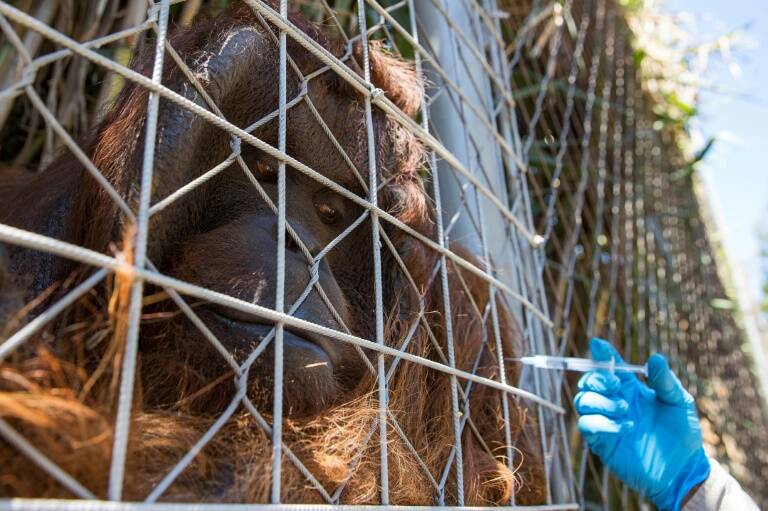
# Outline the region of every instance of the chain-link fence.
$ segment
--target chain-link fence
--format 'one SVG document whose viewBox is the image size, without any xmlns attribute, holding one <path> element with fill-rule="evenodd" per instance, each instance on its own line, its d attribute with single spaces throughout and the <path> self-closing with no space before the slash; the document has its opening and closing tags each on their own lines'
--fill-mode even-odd
<svg viewBox="0 0 768 511">
<path fill-rule="evenodd" d="M 529 509 L 639 509 L 641 502 L 590 457 L 574 427 L 571 376 L 519 367 L 518 357 L 530 354 L 584 354 L 589 336 L 613 338 L 629 360 L 643 361 L 650 351 L 664 351 L 698 400 L 707 446 L 759 500 L 768 470 L 765 411 L 733 311 L 712 306 L 725 296 L 689 161 L 678 147 L 679 127 L 664 122 L 644 89 L 623 8 L 610 0 L 512 2 L 503 0 L 130 1 L 54 2 L 0 2 L 2 41 L 0 239 L 4 243 L 0 303 L 4 340 L 0 346 L 0 494 L 0 509 L 83 508 L 89 498 L 94 508 L 162 507 L 158 502 L 230 504 L 517 506 Z"/>
<path fill-rule="evenodd" d="M 633 47 L 623 11 L 608 3 L 603 14 L 599 7 L 576 3 L 584 11 L 572 10 L 571 30 L 563 30 L 562 42 L 553 35 L 548 54 L 533 59 L 524 49 L 536 46 L 536 32 L 524 37 L 513 83 L 522 123 L 531 141 L 526 153 L 532 169 L 528 176 L 537 228 L 547 239 L 543 275 L 562 352 L 584 353 L 584 340 L 595 335 L 618 340 L 629 358 L 643 361 L 653 350 L 668 354 L 686 386 L 697 398 L 709 453 L 724 462 L 754 495 L 765 499 L 762 482 L 766 469 L 765 410 L 744 337 L 736 323 L 733 309 L 721 307 L 729 302 L 716 263 L 717 242 L 710 239 L 712 222 L 701 202 L 693 167 L 696 156 L 689 157 L 680 149 L 682 128 L 662 112 L 644 89 L 638 64 L 643 54 Z M 589 457 L 580 459 L 579 480 L 593 479 L 591 499 L 628 509 L 627 494 Z M 526 18 L 521 14 L 512 30 L 522 34 Z"/>
</svg>

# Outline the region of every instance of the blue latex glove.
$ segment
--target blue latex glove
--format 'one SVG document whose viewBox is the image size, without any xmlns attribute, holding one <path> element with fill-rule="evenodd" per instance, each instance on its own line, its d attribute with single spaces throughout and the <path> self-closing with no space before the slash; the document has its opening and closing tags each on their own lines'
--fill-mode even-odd
<svg viewBox="0 0 768 511">
<path fill-rule="evenodd" d="M 647 386 L 632 373 L 587 372 L 578 383 L 579 392 L 573 401 L 580 416 L 578 426 L 589 447 L 618 478 L 653 501 L 659 509 L 677 511 L 690 491 L 709 476 L 710 466 L 703 448 L 702 436 L 694 400 L 671 371 L 666 359 L 657 353 L 649 357 Z M 621 357 L 608 341 L 592 339 L 590 349 L 594 360 L 623 362 Z"/>
</svg>

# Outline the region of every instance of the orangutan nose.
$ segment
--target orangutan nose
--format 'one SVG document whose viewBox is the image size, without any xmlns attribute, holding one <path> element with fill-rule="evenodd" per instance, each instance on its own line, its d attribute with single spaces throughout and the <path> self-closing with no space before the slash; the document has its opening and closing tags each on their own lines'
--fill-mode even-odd
<svg viewBox="0 0 768 511">
<path fill-rule="evenodd" d="M 287 222 L 297 235 L 299 239 L 313 256 L 320 252 L 323 248 L 312 233 L 304 227 L 303 223 L 299 220 L 295 220 L 287 219 Z M 254 223 L 260 227 L 268 231 L 272 240 L 277 244 L 278 223 L 277 218 L 273 215 L 270 214 L 266 215 L 260 215 Z M 292 252 L 298 254 L 303 254 L 301 248 L 288 229 L 286 229 L 285 240 L 285 245 L 286 251 Z"/>
</svg>

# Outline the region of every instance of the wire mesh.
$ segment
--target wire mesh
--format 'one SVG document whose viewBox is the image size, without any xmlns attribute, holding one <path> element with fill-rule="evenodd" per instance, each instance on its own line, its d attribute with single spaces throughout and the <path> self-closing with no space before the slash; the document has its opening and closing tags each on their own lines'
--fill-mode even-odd
<svg viewBox="0 0 768 511">
<path fill-rule="evenodd" d="M 0 352 L 0 451 L 8 462 L 0 471 L 0 509 L 76 508 L 117 509 L 249 504 L 244 508 L 388 505 L 509 506 L 530 509 L 639 509 L 643 504 L 591 457 L 576 432 L 571 403 L 574 381 L 567 375 L 519 367 L 514 358 L 530 354 L 584 355 L 589 336 L 611 337 L 632 361 L 663 350 L 699 403 L 707 447 L 759 500 L 768 469 L 765 413 L 734 312 L 711 306 L 725 292 L 693 175 L 671 128 L 660 123 L 642 86 L 622 8 L 612 0 L 518 1 L 496 0 L 329 0 L 216 2 L 84 2 L 81 11 L 45 2 L 0 3 L 3 39 L 0 155 L 11 167 L 40 168 L 39 176 L 20 178 L 8 167 L 0 227 L 9 273 L 0 283 L 0 316 L 6 322 Z"/>
</svg>

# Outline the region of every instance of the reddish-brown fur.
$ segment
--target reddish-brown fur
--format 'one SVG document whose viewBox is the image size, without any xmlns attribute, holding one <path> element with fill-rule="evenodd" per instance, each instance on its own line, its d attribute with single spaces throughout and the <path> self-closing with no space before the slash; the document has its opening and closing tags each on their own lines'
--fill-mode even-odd
<svg viewBox="0 0 768 511">
<path fill-rule="evenodd" d="M 0 365 L 0 415 L 54 461 L 99 496 L 105 497 L 111 452 L 116 389 L 123 342 L 130 275 L 118 275 L 85 298 L 51 329 L 11 360 Z M 140 354 L 124 497 L 142 500 L 215 420 L 233 395 L 232 375 L 225 371 L 213 382 L 172 348 L 165 352 L 154 349 Z M 377 503 L 379 498 L 379 442 L 375 433 L 364 448 L 364 440 L 377 416 L 376 379 L 367 372 L 347 398 L 319 414 L 284 419 L 284 441 L 330 493 L 348 479 L 341 503 Z M 0 207 L 1 220 L 104 251 L 120 251 L 130 258 L 132 231 L 118 220 L 118 210 L 70 156 L 63 157 L 29 187 L 19 183 L 0 185 L 0 196 L 10 208 Z M 500 392 L 474 383 L 469 399 L 470 419 L 462 435 L 466 504 L 506 504 L 514 491 L 519 504 L 544 502 L 544 471 L 532 422 L 523 403 L 510 400 L 515 472 L 507 470 Z M 269 502 L 271 441 L 246 410 L 241 410 L 226 425 L 161 498 L 174 501 Z M 385 230 L 393 241 L 419 291 L 413 291 L 384 247 L 387 344 L 396 346 L 416 320 L 420 294 L 427 312 L 407 351 L 443 363 L 447 345 L 439 277 L 434 274 L 439 255 L 411 237 L 387 226 Z M 434 477 L 438 479 L 454 444 L 449 378 L 444 374 L 410 362 L 401 362 L 389 386 L 391 413 Z M 377 162 L 381 181 L 387 183 L 380 193 L 380 205 L 419 232 L 433 235 L 427 196 L 418 173 L 423 151 L 413 136 L 393 121 L 377 113 Z M 140 87 L 128 86 L 87 149 L 95 163 L 130 204 L 135 204 L 139 161 L 147 94 Z M 478 277 L 448 264 L 457 367 L 474 372 L 489 378 L 499 378 L 493 329 L 481 317 L 489 302 L 489 286 Z M 416 460 L 390 424 L 388 438 L 390 499 L 393 504 L 435 504 L 435 492 Z M 72 497 L 66 490 L 9 445 L 0 441 L 0 496 Z M 392 101 L 412 116 L 419 109 L 423 88 L 407 65 L 371 46 L 372 79 Z M 338 96 L 315 90 L 317 102 L 341 113 L 337 124 L 329 123 L 356 163 L 365 161 L 365 132 L 361 125 L 346 127 L 343 112 L 359 107 L 359 98 L 337 77 L 329 76 L 320 83 Z M 232 28 L 256 23 L 249 11 L 238 8 L 212 20 L 203 20 L 172 38 L 173 45 L 189 62 L 208 40 Z M 189 226 L 199 212 L 187 209 L 156 220 L 150 256 L 161 260 L 180 233 L 172 230 L 174 221 Z M 76 280 L 82 269 L 40 257 L 16 264 L 16 273 L 41 272 L 56 281 L 63 290 Z M 320 502 L 324 501 L 288 459 L 283 459 L 283 502 Z M 502 339 L 506 356 L 513 356 L 518 331 L 499 300 Z M 168 338 L 175 330 L 153 329 L 152 321 L 162 322 L 173 310 L 160 308 L 146 316 L 143 331 Z M 310 23 L 295 15 L 292 22 L 338 55 L 342 53 Z M 289 52 L 304 72 L 318 67 L 316 60 L 292 43 Z M 15 285 L 34 295 L 51 284 L 39 276 Z M 40 216 L 19 210 L 32 195 L 44 197 Z M 53 226 L 43 214 L 62 209 L 72 221 Z M 455 476 L 453 471 L 446 486 L 445 503 L 455 502 Z M 507 366 L 507 382 L 517 382 L 516 368 Z M 479 265 L 461 246 L 451 247 L 455 252 Z M 161 181 L 159 186 L 172 189 L 182 183 Z M 136 67 L 146 74 L 148 61 L 140 59 Z M 172 76 L 179 71 L 169 64 L 165 75 Z M 350 106 L 337 101 L 346 94 Z M 268 131 L 259 135 L 274 143 Z M 370 336 L 370 325 L 360 329 Z M 228 118 L 238 118 L 224 109 Z"/>
</svg>

